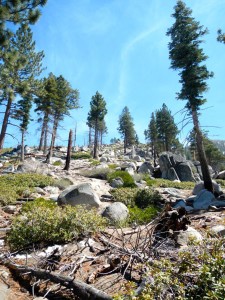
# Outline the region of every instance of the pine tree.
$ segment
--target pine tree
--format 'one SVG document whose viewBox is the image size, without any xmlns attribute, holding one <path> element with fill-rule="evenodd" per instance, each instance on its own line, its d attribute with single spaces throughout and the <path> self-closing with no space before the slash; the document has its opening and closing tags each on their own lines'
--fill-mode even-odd
<svg viewBox="0 0 225 300">
<path fill-rule="evenodd" d="M 119 125 L 118 130 L 122 137 L 124 142 L 124 153 L 126 153 L 127 147 L 128 147 L 135 144 L 135 132 L 133 120 L 127 106 L 125 106 L 119 118 Z"/>
<path fill-rule="evenodd" d="M 178 94 L 178 99 L 182 100 L 186 100 L 186 107 L 192 118 L 196 135 L 198 154 L 202 170 L 204 183 L 205 188 L 213 192 L 213 187 L 203 145 L 203 139 L 199 122 L 199 110 L 202 104 L 206 102 L 202 95 L 206 92 L 208 87 L 206 81 L 214 75 L 209 72 L 205 64 L 204 63 L 207 58 L 200 46 L 202 42 L 202 37 L 207 33 L 207 29 L 205 29 L 191 16 L 192 12 L 189 8 L 186 7 L 185 3 L 179 0 L 174 8 L 174 12 L 172 16 L 174 17 L 175 21 L 171 28 L 168 29 L 167 34 L 171 37 L 171 41 L 169 44 L 169 56 L 171 60 L 171 68 L 180 71 L 179 75 L 180 75 L 181 90 Z"/>
<path fill-rule="evenodd" d="M 40 74 L 42 70 L 42 66 L 41 62 L 44 56 L 44 52 L 35 52 L 35 44 L 31 30 L 27 24 L 24 24 L 19 27 L 14 36 L 11 37 L 8 45 L 2 53 L 2 59 L 0 63 L 0 85 L 3 92 L 1 99 L 1 102 L 6 102 L 6 109 L 4 115 L 0 136 L 0 149 L 2 149 L 9 120 L 10 117 L 13 112 L 13 101 L 19 94 L 22 98 L 25 94 L 26 100 L 32 101 L 33 96 L 37 91 L 38 84 L 36 79 Z"/>
<path fill-rule="evenodd" d="M 152 118 L 152 123 L 151 125 L 152 127 L 150 131 L 154 136 L 154 140 L 155 139 L 156 131 L 157 129 L 157 140 L 158 142 L 161 146 L 161 151 L 171 151 L 171 149 L 175 146 L 177 138 L 176 137 L 179 132 L 177 127 L 174 121 L 174 119 L 172 115 L 170 110 L 167 107 L 165 103 L 164 102 L 161 109 L 156 111 L 156 118 L 155 123 L 154 125 L 154 121 Z"/>
<path fill-rule="evenodd" d="M 12 24 L 16 24 L 26 22 L 30 24 L 34 24 L 38 19 L 40 16 L 40 11 L 39 6 L 43 7 L 47 2 L 47 0 L 3 0 L 5 1 L 0 1 L 0 45 L 5 46 L 10 38 L 12 34 Z"/>
<path fill-rule="evenodd" d="M 52 111 L 52 105 L 53 101 L 57 96 L 57 87 L 56 78 L 51 72 L 48 77 L 49 78 L 44 78 L 41 82 L 41 87 L 39 91 L 39 93 L 36 99 L 35 100 L 36 107 L 35 112 L 37 112 L 39 117 L 38 122 L 41 123 L 41 133 L 39 145 L 39 150 L 43 150 L 44 154 L 46 154 L 47 148 L 47 142 L 49 131 L 49 124 L 51 119 Z"/>
<path fill-rule="evenodd" d="M 154 166 L 156 166 L 156 158 L 158 154 L 158 133 L 156 121 L 155 117 L 155 113 L 152 113 L 151 118 L 149 123 L 148 128 L 146 131 L 146 139 L 150 142 L 152 151 L 152 153 L 154 161 Z"/>
<path fill-rule="evenodd" d="M 88 114 L 87 121 L 89 128 L 93 128 L 94 132 L 94 145 L 93 158 L 98 158 L 98 154 L 99 134 L 102 123 L 104 120 L 106 113 L 107 115 L 106 103 L 102 95 L 97 91 L 95 95 L 91 97 L 93 98 L 92 99 L 90 103 L 90 110 Z"/>
</svg>

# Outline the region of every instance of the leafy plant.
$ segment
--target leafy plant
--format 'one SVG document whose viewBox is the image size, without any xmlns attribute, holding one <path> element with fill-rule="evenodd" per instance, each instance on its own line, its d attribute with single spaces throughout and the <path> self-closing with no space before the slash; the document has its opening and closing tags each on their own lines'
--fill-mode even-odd
<svg viewBox="0 0 225 300">
<path fill-rule="evenodd" d="M 123 187 L 132 187 L 130 188 L 136 187 L 136 185 L 133 178 L 128 172 L 124 171 L 115 171 L 110 173 L 109 173 L 107 177 L 108 181 L 111 183 L 113 179 L 117 178 L 118 177 L 122 178 L 123 182 L 124 182 Z"/>
<path fill-rule="evenodd" d="M 150 205 L 147 207 L 143 209 L 142 209 L 135 205 L 136 206 L 130 206 L 128 207 L 129 211 L 129 217 L 128 222 L 129 224 L 133 224 L 135 223 L 139 225 L 142 225 L 148 223 L 158 214 L 159 210 L 160 209 L 153 205 Z"/>
<path fill-rule="evenodd" d="M 138 188 L 131 188 L 127 187 L 129 188 L 122 188 L 114 189 L 110 190 L 110 192 L 115 200 L 115 201 L 124 203 L 127 206 L 134 206 L 135 204 L 135 197 L 138 190 Z"/>
<path fill-rule="evenodd" d="M 59 160 L 55 161 L 52 165 L 57 166 L 61 166 L 62 164 L 63 163 Z"/>
<path fill-rule="evenodd" d="M 94 178 L 106 180 L 108 175 L 111 171 L 109 168 L 94 168 L 90 170 L 86 170 L 80 173 L 82 174 L 82 175 L 90 178 Z"/>
<path fill-rule="evenodd" d="M 144 209 L 151 205 L 159 205 L 162 200 L 162 198 L 158 191 L 151 189 L 139 189 L 136 194 L 134 199 L 135 203 L 139 208 Z"/>
<path fill-rule="evenodd" d="M 165 179 L 151 179 L 146 177 L 145 180 L 148 186 L 153 187 L 168 187 L 180 189 L 193 189 L 195 185 L 195 183 L 193 182 L 176 182 Z"/>
<path fill-rule="evenodd" d="M 144 278 L 146 278 L 146 284 L 141 293 L 139 294 L 135 294 L 135 289 L 128 286 L 126 296 L 118 295 L 113 299 L 122 300 L 143 300 L 166 299 L 195 300 L 223 300 L 225 293 L 225 258 L 224 253 L 225 237 L 221 238 L 207 238 L 200 244 L 193 242 L 191 247 L 187 248 L 185 251 L 179 252 L 179 256 L 175 259 L 162 258 L 154 260 L 149 266 Z"/>
<path fill-rule="evenodd" d="M 71 159 L 77 160 L 78 159 L 88 159 L 92 158 L 91 154 L 90 153 L 82 152 L 76 152 L 77 153 L 74 153 L 71 155 Z"/>
<path fill-rule="evenodd" d="M 54 185 L 55 180 L 51 177 L 38 174 L 9 174 L 1 176 L 0 177 L 0 188 L 1 192 L 0 199 L 0 205 L 6 205 L 12 203 L 13 203 L 18 199 L 16 198 L 25 197 L 29 197 L 29 195 L 32 191 L 33 186 L 34 187 L 40 187 L 42 188 L 49 185 Z"/>
<path fill-rule="evenodd" d="M 17 250 L 26 247 L 28 247 L 33 244 L 38 244 L 42 243 L 46 244 L 67 242 L 76 239 L 80 236 L 87 236 L 104 228 L 106 221 L 102 217 L 97 214 L 96 209 L 88 210 L 81 206 L 72 207 L 72 206 L 59 207 L 52 201 L 41 199 L 39 199 L 31 203 L 26 204 L 23 208 L 20 215 L 19 215 L 14 219 L 10 230 L 7 236 L 7 242 L 9 245 L 11 250 Z"/>
</svg>

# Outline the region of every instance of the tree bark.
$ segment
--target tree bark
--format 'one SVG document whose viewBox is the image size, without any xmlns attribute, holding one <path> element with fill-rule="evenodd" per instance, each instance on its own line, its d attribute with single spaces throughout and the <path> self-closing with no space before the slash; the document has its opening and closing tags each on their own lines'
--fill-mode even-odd
<svg viewBox="0 0 225 300">
<path fill-rule="evenodd" d="M 205 189 L 213 193 L 213 185 L 209 170 L 207 161 L 206 157 L 203 143 L 203 139 L 200 127 L 199 122 L 198 116 L 196 110 L 192 109 L 192 116 L 194 127 L 194 129 L 196 133 L 196 140 L 198 155 L 201 166 L 204 184 Z"/>
<path fill-rule="evenodd" d="M 95 125 L 95 129 L 94 144 L 94 149 L 93 158 L 96 159 L 98 158 L 98 120 L 96 119 Z"/>
<path fill-rule="evenodd" d="M 55 144 L 56 135 L 58 124 L 58 119 L 59 118 L 55 117 L 53 127 L 51 141 L 49 152 L 46 159 L 46 163 L 50 163 L 51 158 L 53 153 L 54 144 Z"/>
<path fill-rule="evenodd" d="M 3 121 L 0 135 L 0 149 L 2 149 L 4 144 L 4 141 L 6 133 L 8 122 L 10 114 L 10 111 L 12 103 L 12 98 L 10 97 L 9 96 L 5 112 Z"/>
<path fill-rule="evenodd" d="M 66 163 L 64 169 L 65 170 L 67 170 L 68 172 L 70 165 L 71 154 L 72 144 L 72 134 L 73 134 L 72 130 L 70 130 L 69 135 L 68 143 L 67 152 Z"/>
<path fill-rule="evenodd" d="M 23 128 L 22 130 L 21 145 L 21 161 L 24 162 L 24 135 L 25 133 Z"/>
</svg>

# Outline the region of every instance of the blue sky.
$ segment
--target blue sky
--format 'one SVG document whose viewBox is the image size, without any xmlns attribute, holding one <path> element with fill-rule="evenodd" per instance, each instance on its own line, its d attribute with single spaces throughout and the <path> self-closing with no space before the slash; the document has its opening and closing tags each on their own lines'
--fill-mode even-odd
<svg viewBox="0 0 225 300">
<path fill-rule="evenodd" d="M 43 8 L 40 20 L 32 27 L 37 50 L 44 50 L 45 54 L 43 65 L 47 67 L 42 76 L 47 76 L 49 72 L 53 72 L 57 76 L 61 74 L 70 82 L 73 88 L 77 88 L 80 92 L 80 104 L 82 108 L 72 112 L 72 118 L 66 118 L 63 124 L 64 130 L 59 131 L 59 138 L 55 144 L 62 144 L 67 138 L 69 129 L 74 127 L 77 122 L 77 143 L 81 145 L 88 141 L 86 121 L 91 99 L 97 90 L 102 94 L 107 104 L 108 113 L 106 117 L 106 122 L 109 133 L 103 141 L 107 142 L 114 137 L 120 137 L 117 131 L 118 123 L 118 118 L 123 108 L 127 105 L 134 121 L 136 131 L 141 141 L 145 142 L 143 132 L 147 128 L 151 113 L 161 107 L 164 102 L 174 114 L 184 107 L 185 102 L 176 100 L 176 94 L 180 89 L 178 73 L 170 69 L 170 62 L 168 58 L 168 45 L 169 39 L 166 35 L 166 30 L 175 22 L 171 16 L 176 0 L 48 0 L 47 5 Z M 200 23 L 209 29 L 209 33 L 205 38 L 205 42 L 202 46 L 205 52 L 209 57 L 206 64 L 209 70 L 214 72 L 214 78 L 208 81 L 209 90 L 206 94 L 207 102 L 202 113 L 201 123 L 209 132 L 209 137 L 215 139 L 225 139 L 224 121 L 225 105 L 225 45 L 216 42 L 217 32 L 219 28 L 225 31 L 225 0 L 188 0 L 184 2 L 193 10 L 193 15 Z M 27 144 L 37 144 L 39 135 L 35 128 L 34 123 L 28 128 Z M 176 122 L 180 122 L 183 116 L 178 112 L 175 116 Z M 180 139 L 184 138 L 191 127 L 190 126 L 182 132 Z"/>
</svg>

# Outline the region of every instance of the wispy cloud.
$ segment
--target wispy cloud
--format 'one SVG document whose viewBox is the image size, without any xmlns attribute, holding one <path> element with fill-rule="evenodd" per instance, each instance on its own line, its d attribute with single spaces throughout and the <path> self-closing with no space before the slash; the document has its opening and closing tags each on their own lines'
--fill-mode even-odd
<svg viewBox="0 0 225 300">
<path fill-rule="evenodd" d="M 145 39 L 149 38 L 150 35 L 154 33 L 160 28 L 161 24 L 162 23 L 157 23 L 157 24 L 146 29 L 142 31 L 126 43 L 121 52 L 121 62 L 120 73 L 118 91 L 117 102 L 120 103 L 125 99 L 126 94 L 128 86 L 127 83 L 129 76 L 129 58 L 133 50 L 139 46 Z"/>
</svg>

